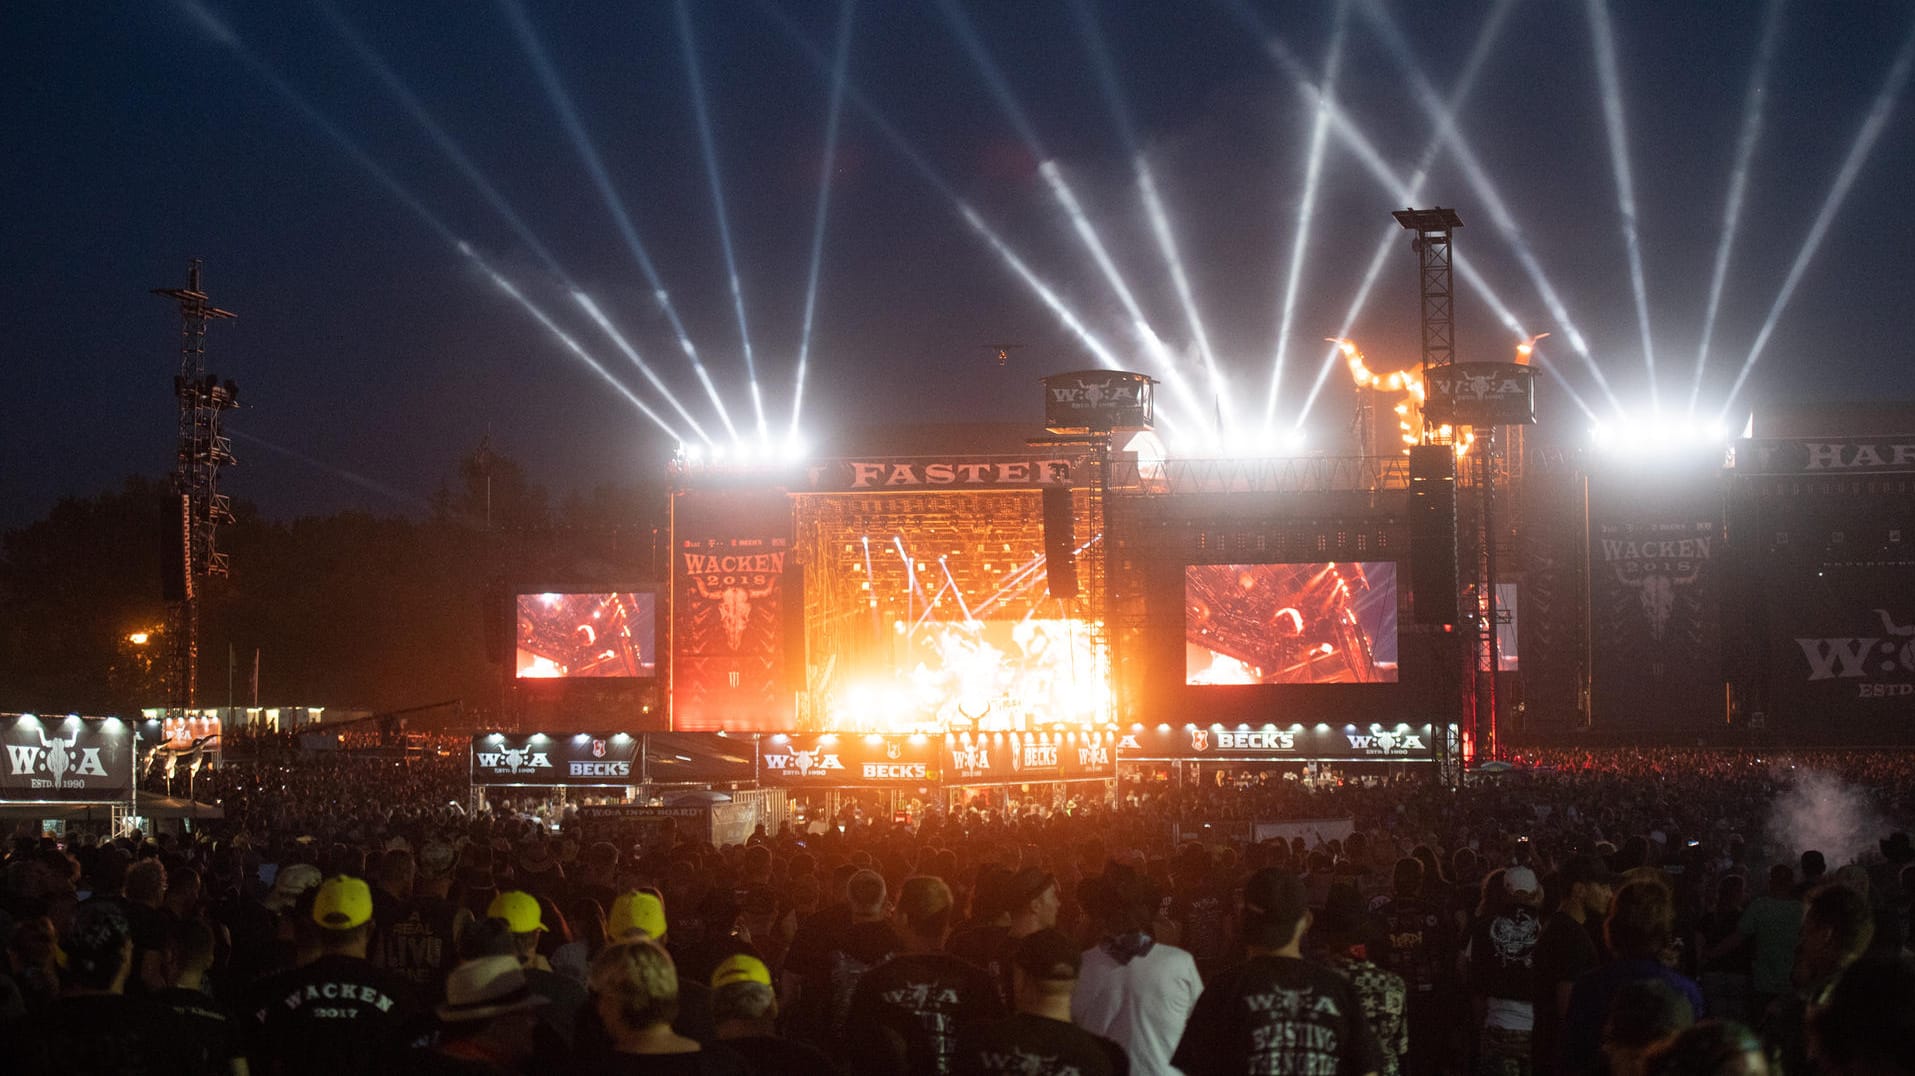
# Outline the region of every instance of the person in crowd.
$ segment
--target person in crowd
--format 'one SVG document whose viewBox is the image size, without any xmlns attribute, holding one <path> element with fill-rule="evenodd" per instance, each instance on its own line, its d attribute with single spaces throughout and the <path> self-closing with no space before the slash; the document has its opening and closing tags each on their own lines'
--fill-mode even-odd
<svg viewBox="0 0 1915 1076">
<path fill-rule="evenodd" d="M 1748 1027 L 1736 1021 L 1709 1019 L 1693 1025 L 1647 1053 L 1643 1062 L 1644 1076 L 1769 1076 L 1772 1070 L 1761 1039 Z"/>
<path fill-rule="evenodd" d="M 1680 1034 L 1695 1023 L 1694 1007 L 1689 997 L 1662 980 L 1646 978 L 1624 981 L 1609 1000 L 1600 1035 L 1600 1069 L 1607 1076 L 1644 1076 L 1650 1057 L 1669 1046 Z"/>
<path fill-rule="evenodd" d="M 1832 1076 L 1910 1076 L 1915 1073 L 1915 957 L 1902 956 L 1890 958 L 1864 958 L 1849 966 L 1826 994 L 1825 1002 L 1811 1014 L 1808 1028 L 1811 1054 L 1820 1072 Z"/>
<path fill-rule="evenodd" d="M 959 1034 L 972 1026 L 1004 1014 L 995 981 L 984 970 L 943 950 L 955 909 L 953 895 L 942 878 L 914 875 L 901 885 L 894 916 L 903 951 L 871 968 L 859 981 L 849 1004 L 847 1054 L 855 1056 L 857 1069 L 895 1074 L 916 1073 L 943 1076 L 951 1071 Z"/>
<path fill-rule="evenodd" d="M 966 1076 L 1007 1073 L 1034 1076 L 1123 1076 L 1130 1071 L 1127 1055 L 1118 1043 L 1075 1026 L 1071 1020 L 1072 999 L 1081 964 L 1080 951 L 1065 935 L 1051 927 L 1023 936 L 1013 957 L 1014 1013 L 1005 1019 L 985 1023 L 960 1035 L 953 1072 Z"/>
<path fill-rule="evenodd" d="M 839 1076 L 840 1071 L 825 1054 L 810 1045 L 778 1036 L 776 1026 L 778 1011 L 770 973 L 764 962 L 748 954 L 736 954 L 719 963 L 710 980 L 712 1017 L 716 1041 L 742 1058 L 755 1073 L 791 1076 Z"/>
<path fill-rule="evenodd" d="M 678 1014 L 679 978 L 666 949 L 653 938 L 638 938 L 611 945 L 593 960 L 590 982 L 597 1015 L 608 1037 L 607 1048 L 601 1056 L 582 1056 L 578 1061 L 587 1071 L 678 1076 L 744 1076 L 750 1071 L 738 1056 L 722 1049 L 707 1050 L 700 1042 L 674 1031 L 673 1020 Z"/>
<path fill-rule="evenodd" d="M 1769 1007 L 1791 992 L 1794 955 L 1801 925 L 1802 911 L 1795 887 L 1794 873 L 1787 864 L 1775 864 L 1768 873 L 1766 894 L 1750 902 L 1745 909 L 1734 934 L 1726 938 L 1707 954 L 1706 958 L 1725 956 L 1744 944 L 1752 945 L 1751 988 L 1747 1011 L 1758 1030 L 1765 1029 Z"/>
<path fill-rule="evenodd" d="M 1874 917 L 1864 895 L 1847 885 L 1833 881 L 1808 892 L 1803 905 L 1803 917 L 1791 976 L 1793 990 L 1772 1005 L 1764 1032 L 1785 1073 L 1809 1071 L 1808 1021 L 1811 1010 L 1824 1005 L 1841 974 L 1867 951 L 1874 929 Z"/>
<path fill-rule="evenodd" d="M 148 997 L 127 996 L 127 986 L 133 971 L 132 929 L 119 901 L 92 901 L 81 904 L 60 941 L 65 957 L 66 992 L 28 1026 L 9 1051 L 20 1072 L 34 1076 L 76 1073 L 194 1073 L 192 1060 L 173 1036 L 175 1018 L 170 1009 Z"/>
<path fill-rule="evenodd" d="M 800 961 L 795 953 L 785 969 L 790 982 L 790 1030 L 794 1037 L 830 1051 L 838 1048 L 855 991 L 861 978 L 873 967 L 905 948 L 888 918 L 885 881 L 880 873 L 867 868 L 858 870 L 847 883 L 851 919 L 842 929 L 830 932 Z"/>
<path fill-rule="evenodd" d="M 1477 1045 L 1480 1071 L 1491 1076 L 1529 1076 L 1535 1018 L 1535 956 L 1543 925 L 1536 912 L 1543 899 L 1542 884 L 1530 867 L 1515 865 L 1492 876 L 1501 899 L 1473 923 L 1467 949 L 1470 988 L 1479 1035 Z"/>
<path fill-rule="evenodd" d="M 1583 975 L 1597 968 L 1601 958 L 1593 929 L 1607 916 L 1619 878 L 1597 856 L 1577 855 L 1564 863 L 1558 874 L 1558 886 L 1562 893 L 1558 906 L 1544 924 L 1535 948 L 1532 975 L 1532 1068 L 1541 1076 L 1563 1073 L 1561 1053 L 1562 1027 L 1569 1011 L 1573 985 Z"/>
<path fill-rule="evenodd" d="M 169 986 L 151 993 L 153 999 L 171 1009 L 176 1018 L 175 1038 L 188 1055 L 193 1071 L 208 1076 L 247 1076 L 249 1070 L 240 1025 L 206 992 L 207 977 L 215 959 L 215 939 L 213 929 L 201 919 L 192 917 L 177 919 L 169 927 L 162 958 L 163 971 Z"/>
<path fill-rule="evenodd" d="M 550 1004 L 548 999 L 531 990 L 518 958 L 496 954 L 458 963 L 448 977 L 445 1001 L 435 1007 L 439 1031 L 436 1042 L 429 1048 L 415 1050 L 404 1059 L 404 1070 L 422 1076 L 511 1076 L 524 1070 L 537 1055 L 535 1035 L 538 1013 Z"/>
<path fill-rule="evenodd" d="M 539 954 L 540 939 L 548 931 L 541 917 L 541 905 L 537 898 L 522 890 L 509 890 L 498 895 L 487 909 L 489 919 L 503 920 L 512 940 L 513 954 L 522 967 L 527 988 L 550 1003 L 541 1008 L 538 1017 L 541 1029 L 553 1035 L 564 1050 L 570 1050 L 575 1040 L 577 1015 L 587 1002 L 587 992 L 581 984 L 554 971 L 547 960 Z"/>
<path fill-rule="evenodd" d="M 1128 1052 L 1131 1072 L 1152 1076 L 1170 1072 L 1170 1058 L 1189 1013 L 1203 989 L 1195 959 L 1186 951 L 1157 941 L 1150 928 L 1156 901 L 1147 883 L 1129 866 L 1110 864 L 1079 887 L 1096 942 L 1083 953 L 1071 1006 L 1072 1020 L 1081 1028 L 1119 1043 Z"/>
<path fill-rule="evenodd" d="M 1376 1074 L 1383 1068 L 1382 1051 L 1363 1014 L 1354 986 L 1337 972 L 1302 960 L 1301 945 L 1312 919 L 1303 882 L 1294 873 L 1266 867 L 1252 874 L 1242 890 L 1242 935 L 1249 959 L 1209 982 L 1189 1018 L 1171 1062 L 1188 1076 L 1231 1076 L 1251 1072 L 1298 1076 L 1311 1073 Z"/>
<path fill-rule="evenodd" d="M 1717 1020 L 1738 1021 L 1746 1019 L 1752 954 L 1750 945 L 1741 944 L 1726 948 L 1716 955 L 1726 941 L 1736 934 L 1745 902 L 1747 879 L 1742 874 L 1723 874 L 1718 880 L 1713 904 L 1695 923 L 1693 951 L 1698 954 L 1698 981 L 1710 1012 Z"/>
<path fill-rule="evenodd" d="M 1655 881 L 1631 881 L 1618 890 L 1604 925 L 1605 938 L 1614 960 L 1576 979 L 1563 1027 L 1562 1055 L 1564 1071 L 1579 1072 L 1598 1062 L 1604 1019 L 1619 992 L 1627 984 L 1647 980 L 1659 981 L 1689 1003 L 1690 1021 L 1706 1013 L 1699 986 L 1668 967 L 1661 959 L 1675 932 L 1672 892 Z M 1631 1049 L 1647 1047 L 1648 1043 L 1636 1043 Z"/>
<path fill-rule="evenodd" d="M 138 994 L 165 988 L 165 977 L 161 962 L 168 917 L 164 908 L 167 880 L 166 867 L 157 859 L 142 859 L 129 867 L 126 873 L 123 909 L 132 929 L 135 949 L 133 978 L 128 987 L 129 992 Z"/>
<path fill-rule="evenodd" d="M 1380 1045 L 1382 1066 L 1378 1076 L 1397 1076 L 1410 1046 L 1407 1019 L 1407 989 L 1401 977 L 1377 965 L 1370 955 L 1381 950 L 1379 926 L 1365 910 L 1359 889 L 1348 883 L 1339 883 L 1331 888 L 1322 914 L 1312 928 L 1323 964 L 1347 977 L 1356 989 L 1365 1017 Z"/>
<path fill-rule="evenodd" d="M 1382 919 L 1389 943 L 1381 965 L 1404 979 L 1408 992 L 1408 1022 L 1410 1045 L 1406 1070 L 1414 1076 L 1434 1073 L 1456 1029 L 1445 1025 L 1445 1015 L 1452 1007 L 1450 967 L 1456 950 L 1447 909 L 1424 895 L 1425 879 L 1432 872 L 1422 859 L 1413 856 L 1401 858 L 1394 867 L 1391 894 L 1375 902 L 1372 911 Z"/>
<path fill-rule="evenodd" d="M 325 1076 L 376 1070 L 390 1061 L 419 1030 L 425 1012 L 407 978 L 376 967 L 366 958 L 374 925 L 371 889 L 363 879 L 341 875 L 328 878 L 314 891 L 309 919 L 316 929 L 318 957 L 268 979 L 258 989 L 251 1054 L 263 1072 Z"/>
</svg>

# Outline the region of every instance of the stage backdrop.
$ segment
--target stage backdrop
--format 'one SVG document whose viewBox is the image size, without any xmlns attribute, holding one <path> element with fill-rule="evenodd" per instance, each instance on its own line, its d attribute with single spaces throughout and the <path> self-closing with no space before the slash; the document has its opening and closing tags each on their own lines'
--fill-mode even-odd
<svg viewBox="0 0 1915 1076">
<path fill-rule="evenodd" d="M 5 767 L 0 767 L 0 802 L 109 802 L 126 799 L 130 793 L 133 771 L 132 726 L 116 718 L 100 719 L 58 716 L 0 715 L 0 741 L 6 749 Z"/>
<path fill-rule="evenodd" d="M 801 601 L 798 594 L 786 594 L 793 525 L 791 501 L 782 490 L 683 492 L 674 499 L 672 687 L 673 729 L 680 731 L 768 731 L 791 728 L 795 717 L 795 687 L 789 672 L 786 603 Z"/>
<path fill-rule="evenodd" d="M 1683 481 L 1656 482 L 1620 474 L 1592 478 L 1590 498 L 1590 610 L 1592 645 L 1592 717 L 1600 727 L 1636 726 L 1674 734 L 1723 725 L 1724 699 L 1719 620 L 1720 487 L 1713 475 L 1698 475 Z"/>
<path fill-rule="evenodd" d="M 1797 564 L 1768 574 L 1770 702 L 1769 730 L 1789 739 L 1810 742 L 1862 744 L 1907 744 L 1915 734 L 1915 572 L 1906 565 L 1874 564 L 1819 567 Z"/>
</svg>

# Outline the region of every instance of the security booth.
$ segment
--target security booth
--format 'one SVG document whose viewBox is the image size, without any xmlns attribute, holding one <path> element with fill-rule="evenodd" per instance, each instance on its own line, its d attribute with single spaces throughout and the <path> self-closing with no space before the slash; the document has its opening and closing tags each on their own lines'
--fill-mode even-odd
<svg viewBox="0 0 1915 1076">
<path fill-rule="evenodd" d="M 11 819 L 34 820 L 43 827 L 48 819 L 70 823 L 77 809 L 83 822 L 94 823 L 107 833 L 118 834 L 137 824 L 138 806 L 134 799 L 134 727 L 117 717 L 94 718 L 69 715 L 0 714 L 0 743 L 5 746 L 6 764 L 0 771 L 0 806 Z"/>
</svg>

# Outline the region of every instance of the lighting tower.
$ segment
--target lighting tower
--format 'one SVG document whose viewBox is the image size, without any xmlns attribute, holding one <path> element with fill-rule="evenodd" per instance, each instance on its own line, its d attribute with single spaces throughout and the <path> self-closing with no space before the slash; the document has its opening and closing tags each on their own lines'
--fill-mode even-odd
<svg viewBox="0 0 1915 1076">
<path fill-rule="evenodd" d="M 167 601 L 169 709 L 184 710 L 195 705 L 198 646 L 198 579 L 228 574 L 228 558 L 216 549 L 216 528 L 233 520 L 229 499 L 218 492 L 219 468 L 236 463 L 229 440 L 220 433 L 220 414 L 238 406 L 234 381 L 220 381 L 205 368 L 205 339 L 210 320 L 235 318 L 235 313 L 213 306 L 201 286 L 202 261 L 194 259 L 190 264 L 185 288 L 153 289 L 153 293 L 176 301 L 181 319 L 179 362 L 173 388 L 178 404 L 178 442 L 166 523 L 163 593 Z"/>
<path fill-rule="evenodd" d="M 1455 210 L 1435 207 L 1428 209 L 1395 210 L 1392 215 L 1402 227 L 1415 233 L 1411 246 L 1419 255 L 1419 276 L 1421 303 L 1422 372 L 1427 386 L 1431 368 L 1451 365 L 1453 361 L 1453 283 L 1451 253 L 1452 230 L 1463 225 Z M 1431 422 L 1425 417 L 1426 442 Z"/>
</svg>

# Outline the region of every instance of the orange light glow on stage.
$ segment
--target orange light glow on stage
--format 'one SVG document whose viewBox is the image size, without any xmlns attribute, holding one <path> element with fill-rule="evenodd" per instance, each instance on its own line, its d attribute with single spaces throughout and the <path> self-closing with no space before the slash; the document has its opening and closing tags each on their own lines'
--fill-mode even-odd
<svg viewBox="0 0 1915 1076">
<path fill-rule="evenodd" d="M 1028 617 L 1014 620 L 925 620 L 913 626 L 901 620 L 893 622 L 894 645 L 886 668 L 866 667 L 850 678 L 826 703 L 830 727 L 857 732 L 943 732 L 955 730 L 1006 731 L 1100 727 L 1112 720 L 1107 672 L 1094 644 L 1094 626 L 1078 620 Z"/>
</svg>

